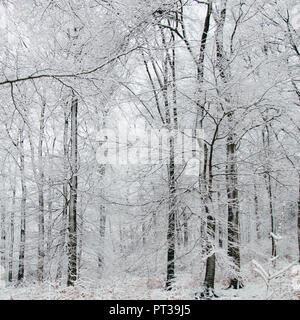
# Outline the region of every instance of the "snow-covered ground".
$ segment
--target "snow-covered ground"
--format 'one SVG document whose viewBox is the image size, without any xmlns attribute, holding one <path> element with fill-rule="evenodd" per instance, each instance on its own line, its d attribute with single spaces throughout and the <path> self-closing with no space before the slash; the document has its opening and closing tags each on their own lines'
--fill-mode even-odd
<svg viewBox="0 0 300 320">
<path fill-rule="evenodd" d="M 0 290 L 0 299 L 5 300 L 83 300 L 189 300 L 194 299 L 195 292 L 199 290 L 198 281 L 193 281 L 192 277 L 186 275 L 178 276 L 174 290 L 170 292 L 164 290 L 162 281 L 158 279 L 148 279 L 124 275 L 110 279 L 104 279 L 100 281 L 98 285 L 87 281 L 81 281 L 74 287 L 58 286 L 54 284 L 46 283 L 42 285 L 33 285 L 21 287 L 7 287 Z M 258 277 L 249 282 L 246 282 L 244 288 L 239 290 L 227 289 L 224 283 L 216 282 L 216 293 L 220 300 L 264 300 L 268 299 L 283 300 L 295 300 L 299 299 L 292 287 L 288 277 L 277 279 L 270 287 L 268 291 L 263 280 Z"/>
</svg>

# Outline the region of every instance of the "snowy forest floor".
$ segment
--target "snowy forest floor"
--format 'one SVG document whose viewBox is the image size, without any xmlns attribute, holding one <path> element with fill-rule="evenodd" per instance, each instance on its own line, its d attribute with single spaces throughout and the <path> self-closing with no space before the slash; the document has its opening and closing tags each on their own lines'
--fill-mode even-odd
<svg viewBox="0 0 300 320">
<path fill-rule="evenodd" d="M 195 292 L 199 291 L 200 282 L 185 274 L 179 275 L 172 291 L 169 292 L 164 290 L 162 281 L 154 278 L 150 279 L 131 276 L 124 274 L 120 276 L 99 281 L 99 285 L 90 283 L 89 281 L 79 281 L 75 287 L 60 286 L 46 282 L 42 285 L 31 285 L 20 287 L 8 287 L 0 289 L 0 299 L 3 300 L 189 300 L 194 299 Z M 292 288 L 290 279 L 289 275 L 277 279 L 272 282 L 268 291 L 265 282 L 258 276 L 250 281 L 245 283 L 245 288 L 238 290 L 230 289 L 226 289 L 224 282 L 216 282 L 216 289 L 215 291 L 218 296 L 217 300 L 296 300 L 300 299 L 300 295 L 295 293 Z"/>
</svg>

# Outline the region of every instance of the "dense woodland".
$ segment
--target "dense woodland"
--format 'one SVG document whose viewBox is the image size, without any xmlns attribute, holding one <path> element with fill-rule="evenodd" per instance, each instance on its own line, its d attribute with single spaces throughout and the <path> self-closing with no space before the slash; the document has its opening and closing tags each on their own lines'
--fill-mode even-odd
<svg viewBox="0 0 300 320">
<path fill-rule="evenodd" d="M 2 292 L 47 286 L 54 288 L 85 288 L 86 292 L 102 290 L 104 285 L 115 291 L 125 278 L 137 287 L 126 286 L 125 290 L 134 292 L 139 286 L 174 298 L 185 287 L 185 298 L 218 299 L 226 288 L 238 295 L 252 285 L 252 292 L 267 290 L 264 298 L 294 299 L 297 295 L 291 284 L 291 269 L 300 262 L 300 29 L 300 3 L 296 0 L 1 0 L 0 5 L 0 140 L 0 243 Z M 174 160 L 178 156 L 174 134 L 168 136 L 164 162 L 142 164 L 137 153 L 128 163 L 99 161 L 99 154 L 104 150 L 104 159 L 110 152 L 105 133 L 107 128 L 120 130 L 115 142 L 118 150 L 140 143 L 139 132 L 155 130 L 202 132 L 195 140 L 199 151 L 192 160 L 179 164 Z M 125 127 L 136 131 L 122 144 L 119 140 Z M 139 298 L 151 299 L 145 292 Z M 114 297 L 121 298 L 130 296 L 120 294 Z"/>
</svg>

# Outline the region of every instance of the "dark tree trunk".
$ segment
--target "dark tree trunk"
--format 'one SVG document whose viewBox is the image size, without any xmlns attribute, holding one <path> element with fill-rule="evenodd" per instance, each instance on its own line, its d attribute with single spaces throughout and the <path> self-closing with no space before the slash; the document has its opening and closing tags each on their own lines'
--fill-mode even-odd
<svg viewBox="0 0 300 320">
<path fill-rule="evenodd" d="M 270 159 L 270 135 L 269 128 L 268 124 L 266 124 L 262 133 L 263 144 L 265 152 L 265 158 L 266 162 L 265 167 L 265 176 L 264 174 L 265 179 L 266 187 L 268 195 L 269 210 L 270 218 L 270 227 L 271 233 L 275 234 L 275 220 L 274 216 L 273 199 L 272 185 L 270 172 L 271 168 Z M 271 257 L 273 258 L 277 256 L 277 254 L 276 241 L 272 235 L 271 236 Z"/>
<path fill-rule="evenodd" d="M 254 208 L 255 212 L 256 226 L 256 234 L 257 240 L 259 240 L 261 239 L 260 226 L 259 207 L 258 202 L 258 197 L 257 190 L 256 181 L 254 181 Z"/>
<path fill-rule="evenodd" d="M 211 201 L 212 171 L 212 162 L 213 148 L 211 144 L 210 156 L 208 160 L 208 147 L 206 143 L 204 143 L 204 165 L 203 172 L 199 174 L 199 186 L 201 195 L 201 199 L 205 206 L 206 220 L 203 219 L 201 225 L 201 236 L 206 239 L 206 244 L 204 250 L 204 254 L 209 254 L 209 255 L 206 261 L 206 269 L 204 283 L 204 291 L 201 296 L 208 297 L 214 292 L 215 270 L 215 254 L 210 251 L 214 249 L 210 242 L 215 238 L 215 219 L 209 212 L 208 202 Z M 197 69 L 197 78 L 199 86 L 199 94 L 200 96 L 204 78 L 204 65 L 205 53 L 212 11 L 212 1 L 208 0 L 207 9 L 201 40 L 200 52 L 199 55 Z M 197 111 L 196 128 L 203 130 L 203 121 L 205 117 L 204 106 L 198 99 L 197 104 Z M 208 183 L 207 180 L 207 169 L 209 174 Z M 206 231 L 205 228 L 205 222 L 206 224 Z"/>
<path fill-rule="evenodd" d="M 218 237 L 219 247 L 222 248 L 223 248 L 223 236 L 224 238 L 223 229 L 223 224 L 222 226 L 223 220 L 223 209 L 221 205 L 221 194 L 219 189 L 217 192 L 218 209 L 219 211 L 218 232 Z"/>
<path fill-rule="evenodd" d="M 234 126 L 234 111 L 231 106 L 231 94 L 226 92 L 224 98 L 228 105 L 227 117 L 228 123 L 228 135 L 226 145 L 226 154 L 227 158 L 226 163 L 226 178 L 228 221 L 227 220 L 228 236 L 228 256 L 234 261 L 234 276 L 231 277 L 229 287 L 236 289 L 240 288 L 243 286 L 238 276 L 240 269 L 239 217 L 239 201 L 237 183 L 237 163 L 236 154 L 237 150 L 236 146 Z M 215 12 L 216 27 L 215 31 L 216 43 L 217 66 L 223 86 L 227 84 L 231 78 L 227 55 L 224 46 L 224 29 L 227 11 L 227 0 L 221 0 L 221 7 L 219 13 Z M 231 55 L 233 53 L 231 47 Z"/>
<path fill-rule="evenodd" d="M 72 286 L 77 279 L 77 207 L 78 185 L 78 125 L 77 119 L 78 113 L 78 99 L 74 96 L 72 97 L 71 114 L 71 169 L 72 173 L 70 189 L 70 195 L 69 218 L 69 228 L 68 251 L 68 274 L 67 285 Z"/>
<path fill-rule="evenodd" d="M 300 172 L 299 174 L 299 184 L 298 189 L 299 187 L 298 196 L 298 225 L 297 223 L 298 229 L 298 252 L 299 264 L 300 262 Z"/>
<path fill-rule="evenodd" d="M 206 264 L 206 268 L 204 284 L 204 289 L 203 296 L 207 298 L 207 297 L 211 297 L 215 296 L 214 292 L 215 274 L 215 259 L 216 261 L 215 253 L 212 254 L 212 255 L 207 258 Z"/>
<path fill-rule="evenodd" d="M 204 290 L 202 293 L 202 297 L 205 298 L 209 298 L 216 297 L 215 292 L 214 294 L 215 274 L 215 269 L 216 257 L 214 252 L 212 251 L 214 250 L 213 246 L 210 242 L 215 238 L 215 219 L 210 214 L 207 218 L 207 229 L 210 239 L 207 239 L 208 243 L 207 245 L 206 252 L 209 255 L 206 260 L 206 267 L 204 283 Z"/>
<path fill-rule="evenodd" d="M 18 276 L 18 280 L 19 282 L 23 281 L 24 277 L 25 267 L 24 268 L 25 250 L 25 245 L 26 213 L 26 209 L 27 191 L 25 179 L 25 165 L 24 144 L 23 129 L 20 129 L 20 161 L 21 183 L 21 190 L 22 194 L 21 199 L 21 215 L 20 236 L 19 257 Z"/>
<path fill-rule="evenodd" d="M 184 208 L 183 215 L 183 219 L 184 223 L 183 221 L 184 235 L 184 247 L 187 247 L 188 245 L 189 238 L 188 229 L 188 217 L 185 209 Z"/>
<path fill-rule="evenodd" d="M 44 219 L 44 195 L 43 188 L 44 187 L 40 186 L 39 195 L 38 194 L 39 210 L 39 221 L 38 225 L 39 233 L 38 254 L 38 273 L 37 271 L 38 277 L 38 281 L 42 282 L 43 281 L 44 273 L 44 259 L 45 255 L 44 248 L 44 236 L 45 232 Z"/>
<path fill-rule="evenodd" d="M 16 198 L 16 181 L 14 178 L 14 183 L 12 187 L 12 207 L 10 217 L 10 242 L 9 257 L 8 276 L 8 281 L 11 282 L 12 282 L 13 278 L 13 263 L 14 243 L 14 233 L 15 231 L 14 226 L 15 222 Z"/>
<path fill-rule="evenodd" d="M 175 224 L 176 208 L 175 210 L 176 204 L 176 192 L 175 179 L 174 146 L 174 139 L 172 136 L 169 141 L 170 151 L 169 175 L 169 206 L 168 221 L 167 242 L 168 246 L 167 261 L 167 277 L 166 286 L 167 290 L 172 290 L 172 284 L 174 280 L 175 276 Z"/>
<path fill-rule="evenodd" d="M 100 205 L 99 220 L 99 243 L 98 262 L 98 266 L 100 274 L 100 276 L 102 275 L 104 266 L 104 253 L 103 255 L 105 237 L 106 223 L 105 207 L 104 205 Z"/>
<path fill-rule="evenodd" d="M 274 218 L 273 201 L 273 195 L 272 191 L 271 178 L 269 173 L 267 173 L 267 186 L 269 201 L 269 209 L 270 217 L 271 231 L 274 235 L 275 233 L 275 222 Z M 276 257 L 277 255 L 276 241 L 272 235 L 271 238 L 271 244 L 272 242 L 271 254 L 272 258 Z"/>
<path fill-rule="evenodd" d="M 45 237 L 44 210 L 44 176 L 43 153 L 43 149 L 44 133 L 45 123 L 44 119 L 45 115 L 45 102 L 43 102 L 41 107 L 40 122 L 39 138 L 38 151 L 38 172 L 39 172 L 37 184 L 38 184 L 38 203 L 39 207 L 38 228 L 39 235 L 38 246 L 38 281 L 43 281 L 44 275 L 44 259 L 45 255 L 44 248 Z"/>
<path fill-rule="evenodd" d="M 210 150 L 208 164 L 208 179 L 206 179 L 206 171 L 203 172 L 204 195 L 205 212 L 207 217 L 207 224 L 206 247 L 206 252 L 205 252 L 208 256 L 206 260 L 206 269 L 204 283 L 204 290 L 201 295 L 201 297 L 209 299 L 213 297 L 217 297 L 214 292 L 215 274 L 215 265 L 216 259 L 214 251 L 214 245 L 216 230 L 216 221 L 214 216 L 210 212 L 209 204 L 212 200 L 213 173 L 213 151 L 215 139 L 218 133 L 218 128 L 217 126 L 214 136 L 213 141 L 210 145 Z"/>
<path fill-rule="evenodd" d="M 236 145 L 232 133 L 229 133 L 227 144 L 227 160 L 226 173 L 227 187 L 228 209 L 228 256 L 233 260 L 235 267 L 234 274 L 238 274 L 240 271 L 240 266 L 239 225 L 239 203 L 238 199 L 237 178 L 236 148 Z M 236 289 L 243 287 L 242 283 L 238 277 L 234 276 L 234 277 L 230 279 L 230 283 L 229 287 Z"/>
<path fill-rule="evenodd" d="M 0 263 L 3 267 L 5 270 L 6 262 L 6 212 L 4 203 L 2 201 L 1 206 L 1 259 Z"/>
</svg>

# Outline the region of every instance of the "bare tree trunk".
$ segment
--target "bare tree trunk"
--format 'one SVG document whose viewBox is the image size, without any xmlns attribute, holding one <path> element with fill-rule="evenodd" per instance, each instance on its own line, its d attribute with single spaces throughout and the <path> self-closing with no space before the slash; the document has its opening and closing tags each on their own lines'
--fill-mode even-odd
<svg viewBox="0 0 300 320">
<path fill-rule="evenodd" d="M 206 267 L 204 283 L 204 291 L 200 294 L 204 298 L 208 298 L 217 297 L 214 292 L 215 274 L 215 265 L 216 259 L 214 250 L 215 250 L 214 246 L 216 231 L 216 220 L 214 216 L 210 213 L 209 203 L 211 203 L 213 194 L 212 192 L 213 180 L 213 156 L 214 144 L 216 140 L 218 133 L 218 127 L 217 125 L 214 135 L 214 137 L 210 146 L 210 150 L 208 162 L 208 166 L 206 166 L 202 176 L 202 184 L 204 184 L 204 188 L 202 188 L 202 192 L 204 192 L 204 199 L 205 211 L 207 219 L 207 226 L 206 245 L 205 252 L 207 256 L 206 263 Z M 206 171 L 208 168 L 208 180 L 206 176 L 207 172 Z"/>
<path fill-rule="evenodd" d="M 62 189 L 63 197 L 63 205 L 61 221 L 60 230 L 60 239 L 58 245 L 59 250 L 58 251 L 59 258 L 57 271 L 56 276 L 56 281 L 60 281 L 62 277 L 62 273 L 65 251 L 66 235 L 67 229 L 68 207 L 69 202 L 68 185 L 68 176 L 69 172 L 68 157 L 69 151 L 68 144 L 69 138 L 68 134 L 69 124 L 69 111 L 64 108 L 64 122 L 63 145 L 63 158 L 64 172 L 63 191 Z"/>
<path fill-rule="evenodd" d="M 210 213 L 209 204 L 212 200 L 212 184 L 213 180 L 212 169 L 213 143 L 210 146 L 210 153 L 206 143 L 204 143 L 204 163 L 203 172 L 199 174 L 199 187 L 201 195 L 201 199 L 204 205 L 206 222 L 204 219 L 201 225 L 202 237 L 206 240 L 204 252 L 207 255 L 204 284 L 204 290 L 200 295 L 204 298 L 215 296 L 214 292 L 215 272 L 215 256 L 213 242 L 215 238 L 216 221 L 214 216 Z M 207 9 L 201 41 L 200 52 L 197 65 L 197 78 L 199 85 L 199 97 L 201 92 L 201 88 L 204 80 L 204 62 L 207 39 L 210 26 L 210 22 L 212 11 L 212 2 L 209 0 L 207 4 Z M 205 106 L 198 99 L 197 104 L 197 108 L 196 129 L 205 129 L 203 124 L 205 116 Z M 218 129 L 216 129 L 215 134 L 217 134 Z M 205 230 L 205 221 L 206 223 L 206 233 Z M 206 177 L 208 172 L 208 178 Z"/>
<path fill-rule="evenodd" d="M 188 215 L 187 217 L 186 209 L 184 209 L 183 212 L 183 223 L 184 235 L 183 239 L 184 237 L 184 247 L 188 247 L 189 238 L 188 227 Z"/>
<path fill-rule="evenodd" d="M 234 135 L 230 132 L 227 141 L 227 154 L 226 177 L 227 187 L 228 209 L 228 256 L 232 258 L 235 266 L 234 274 L 238 274 L 240 271 L 240 250 L 239 227 L 239 206 L 237 182 L 237 174 L 236 145 L 234 139 Z M 243 286 L 239 278 L 234 275 L 230 280 L 230 284 L 229 286 L 235 289 L 239 289 Z M 229 119 L 230 121 L 233 119 Z"/>
<path fill-rule="evenodd" d="M 172 133 L 168 139 L 169 156 L 167 168 L 168 172 L 168 187 L 169 191 L 168 202 L 168 214 L 167 245 L 167 269 L 166 290 L 172 290 L 173 284 L 175 277 L 175 256 L 176 234 L 176 192 L 175 169 L 175 139 Z M 175 37 L 173 33 L 171 33 L 171 41 L 170 45 L 173 49 L 171 58 L 169 51 L 169 46 L 166 42 L 166 37 L 163 28 L 159 26 L 163 46 L 165 53 L 162 72 L 163 80 L 161 84 L 164 106 L 165 120 L 168 130 L 172 131 L 173 128 L 178 129 L 177 117 L 176 94 L 176 81 L 175 50 L 174 45 Z M 169 95 L 169 88 L 170 82 L 172 85 L 173 121 L 172 125 L 171 117 Z M 171 73 L 171 82 L 169 79 Z"/>
<path fill-rule="evenodd" d="M 177 210 L 176 214 L 177 213 L 175 221 L 176 227 L 176 231 L 177 245 L 180 246 L 183 242 L 182 231 L 180 219 L 179 213 Z"/>
<path fill-rule="evenodd" d="M 268 192 L 269 202 L 270 223 L 271 223 L 271 231 L 274 235 L 275 231 L 275 223 L 273 205 L 273 195 L 272 191 L 271 178 L 269 173 L 268 175 L 267 188 Z M 272 248 L 272 257 L 276 257 L 277 255 L 277 251 L 276 244 L 275 240 L 273 236 L 271 236 Z"/>
<path fill-rule="evenodd" d="M 99 211 L 99 239 L 98 260 L 98 265 L 99 273 L 100 277 L 102 277 L 104 266 L 104 246 L 105 242 L 106 224 L 106 206 L 104 201 L 105 197 L 105 190 L 101 184 L 100 188 L 99 193 L 100 191 L 101 199 L 102 203 L 100 204 Z M 106 172 L 106 166 L 105 164 L 101 164 L 98 170 L 99 178 L 99 182 L 104 179 Z M 103 113 L 103 118 L 102 127 L 106 129 L 106 119 L 107 115 L 107 111 Z M 107 155 L 108 150 L 105 150 L 105 158 Z M 142 229 L 144 226 L 144 224 L 142 224 Z M 144 232 L 143 234 L 143 241 L 144 239 Z"/>
<path fill-rule="evenodd" d="M 167 290 L 171 290 L 175 275 L 175 224 L 176 208 L 175 210 L 176 202 L 176 192 L 175 179 L 174 146 L 174 139 L 172 136 L 169 140 L 170 153 L 169 172 L 169 203 L 168 222 L 167 241 L 168 245 L 167 262 L 167 279 L 166 286 Z"/>
<path fill-rule="evenodd" d="M 41 107 L 40 122 L 39 134 L 38 155 L 38 179 L 37 183 L 38 187 L 38 201 L 39 207 L 38 230 L 39 235 L 38 244 L 38 281 L 42 282 L 44 278 L 44 259 L 45 255 L 44 248 L 45 241 L 44 206 L 44 176 L 43 155 L 43 151 L 44 131 L 45 123 L 44 125 L 45 107 L 45 102 L 43 102 Z"/>
<path fill-rule="evenodd" d="M 48 212 L 47 223 L 47 239 L 46 243 L 47 253 L 46 258 L 47 256 L 46 262 L 47 260 L 46 265 L 47 267 L 48 265 L 47 276 L 51 281 L 51 267 L 52 245 L 52 230 L 53 220 L 52 216 L 53 206 L 53 191 L 51 186 L 52 182 L 50 177 L 49 182 L 48 199 L 47 203 L 48 209 L 47 207 Z"/>
<path fill-rule="evenodd" d="M 83 211 L 81 207 L 79 211 L 77 214 L 77 248 L 77 279 L 80 279 L 80 275 L 82 264 L 83 243 L 83 238 L 84 222 Z M 82 204 L 82 201 L 79 202 Z"/>
<path fill-rule="evenodd" d="M 298 181 L 299 179 L 299 184 L 298 189 L 299 187 L 298 198 L 298 247 L 299 261 L 300 264 L 300 171 L 298 174 L 299 178 Z"/>
<path fill-rule="evenodd" d="M 254 207 L 256 223 L 256 236 L 257 240 L 259 240 L 261 239 L 260 226 L 259 207 L 258 202 L 258 195 L 257 190 L 256 181 L 254 181 Z"/>
<path fill-rule="evenodd" d="M 146 225 L 144 221 L 142 224 L 142 242 L 144 248 L 146 244 Z"/>
<path fill-rule="evenodd" d="M 69 218 L 69 228 L 68 251 L 68 278 L 67 282 L 68 286 L 72 286 L 77 279 L 77 208 L 78 186 L 78 119 L 77 121 L 78 113 L 78 99 L 73 95 L 72 99 L 71 112 L 71 168 L 72 174 L 70 188 L 70 195 Z"/>
<path fill-rule="evenodd" d="M 25 236 L 26 226 L 26 207 L 27 193 L 27 189 L 25 179 L 25 162 L 24 143 L 24 139 L 23 132 L 24 134 L 24 130 L 23 128 L 19 130 L 20 140 L 20 161 L 21 183 L 21 195 L 22 193 L 21 200 L 21 216 L 20 237 L 19 256 L 18 277 L 18 281 L 21 282 L 24 280 L 24 274 L 25 270 L 24 266 L 25 252 L 25 240 L 26 240 Z"/>
<path fill-rule="evenodd" d="M 103 253 L 104 245 L 105 238 L 106 222 L 105 206 L 100 204 L 99 214 L 99 242 L 98 261 L 98 265 L 100 276 L 102 276 L 104 264 L 104 255 Z"/>
<path fill-rule="evenodd" d="M 2 199 L 1 204 L 1 258 L 0 263 L 6 271 L 6 209 Z M 5 189 L 5 183 L 3 183 L 4 187 Z"/>
<path fill-rule="evenodd" d="M 48 177 L 47 208 L 47 221 L 46 226 L 47 230 L 46 233 L 47 237 L 46 244 L 46 251 L 45 256 L 46 260 L 45 269 L 47 268 L 46 275 L 48 280 L 52 281 L 51 272 L 51 261 L 53 254 L 53 250 L 52 246 L 53 238 L 52 231 L 53 233 L 52 227 L 53 229 L 53 198 L 54 194 L 53 189 L 53 180 L 51 176 Z M 53 170 L 53 159 L 55 147 L 56 138 L 53 139 L 53 140 L 51 153 L 48 149 L 49 169 L 51 173 Z"/>
<path fill-rule="evenodd" d="M 228 255 L 233 261 L 235 266 L 233 275 L 230 280 L 230 287 L 237 289 L 243 286 L 238 276 L 240 269 L 240 250 L 239 227 L 239 200 L 237 184 L 237 160 L 236 156 L 237 148 L 235 138 L 234 123 L 234 110 L 232 110 L 230 94 L 226 94 L 225 99 L 229 107 L 227 114 L 228 126 L 228 135 L 226 145 L 226 154 L 227 158 L 226 165 L 226 184 L 228 208 L 228 219 L 227 223 L 228 231 Z M 230 79 L 230 73 L 227 56 L 225 51 L 223 38 L 227 7 L 227 0 L 221 0 L 221 7 L 219 11 L 214 12 L 214 18 L 216 22 L 215 36 L 216 42 L 217 67 L 222 81 L 222 85 L 226 85 Z M 233 53 L 231 47 L 231 54 Z"/>
<path fill-rule="evenodd" d="M 218 239 L 219 247 L 222 248 L 223 248 L 223 240 L 224 242 L 223 236 L 224 238 L 223 225 L 222 226 L 224 218 L 223 209 L 221 203 L 221 194 L 219 189 L 217 192 L 217 196 L 218 206 L 219 214 L 218 219 L 219 217 L 218 226 Z"/>
<path fill-rule="evenodd" d="M 266 124 L 264 129 L 262 133 L 264 150 L 266 154 L 265 155 L 267 163 L 266 164 L 265 173 L 264 178 L 265 176 L 266 190 L 267 188 L 268 197 L 270 221 L 270 229 L 272 234 L 275 234 L 275 220 L 274 215 L 273 198 L 272 185 L 271 181 L 270 168 L 271 164 L 269 163 L 270 151 L 270 134 L 268 125 Z M 271 246 L 272 244 L 271 253 L 271 257 L 273 258 L 277 256 L 277 251 L 276 244 L 275 240 L 273 236 L 271 236 Z"/>
<path fill-rule="evenodd" d="M 12 282 L 13 278 L 13 263 L 14 243 L 14 235 L 15 231 L 14 227 L 15 221 L 16 199 L 16 180 L 15 175 L 12 187 L 12 202 L 10 218 L 10 241 L 9 256 L 8 275 L 8 281 L 11 282 Z"/>
</svg>

